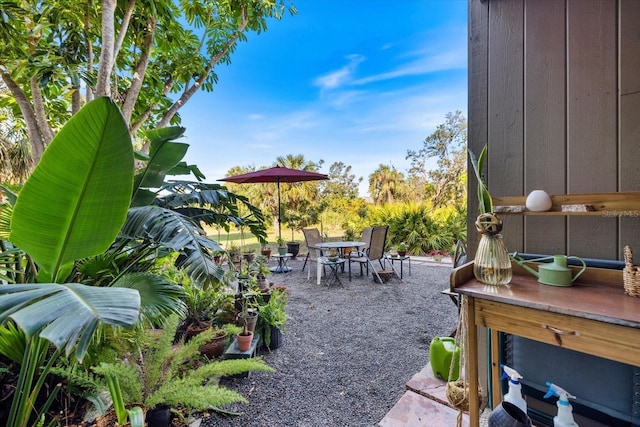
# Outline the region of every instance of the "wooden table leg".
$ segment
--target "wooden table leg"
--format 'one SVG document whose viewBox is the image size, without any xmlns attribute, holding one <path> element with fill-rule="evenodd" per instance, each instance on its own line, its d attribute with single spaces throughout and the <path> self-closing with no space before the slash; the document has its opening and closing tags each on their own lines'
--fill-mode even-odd
<svg viewBox="0 0 640 427">
<path fill-rule="evenodd" d="M 469 385 L 469 409 L 470 427 L 479 427 L 479 411 L 478 384 L 478 360 L 477 353 L 478 349 L 477 342 L 477 329 L 475 323 L 475 314 L 474 301 L 472 297 L 464 296 L 463 298 L 467 315 L 465 320 L 467 328 L 467 350 L 468 354 L 465 358 L 466 370 L 466 380 Z"/>
<path fill-rule="evenodd" d="M 493 329 L 490 330 L 491 342 L 491 371 L 489 380 L 492 386 L 491 388 L 492 392 L 492 403 L 491 407 L 494 408 L 502 401 L 501 378 L 502 374 L 500 366 L 500 354 L 501 352 L 499 338 L 499 332 Z"/>
</svg>

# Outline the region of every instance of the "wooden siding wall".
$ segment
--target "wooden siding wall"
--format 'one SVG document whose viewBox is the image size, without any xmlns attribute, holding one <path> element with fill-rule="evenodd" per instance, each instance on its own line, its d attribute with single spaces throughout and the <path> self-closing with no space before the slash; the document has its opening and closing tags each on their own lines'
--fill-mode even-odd
<svg viewBox="0 0 640 427">
<path fill-rule="evenodd" d="M 486 143 L 489 153 L 486 172 L 489 191 L 495 196 L 522 196 L 535 189 L 544 189 L 551 195 L 628 191 L 640 191 L 640 0 L 469 0 L 469 148 L 478 154 Z M 613 217 L 543 216 L 502 216 L 504 223 L 503 235 L 509 251 L 546 254 L 566 254 L 592 258 L 622 259 L 622 249 L 627 243 L 640 255 L 640 212 L 631 211 Z M 477 203 L 474 180 L 470 178 L 468 240 L 469 250 L 473 254 L 477 245 L 477 234 L 473 225 Z"/>
</svg>

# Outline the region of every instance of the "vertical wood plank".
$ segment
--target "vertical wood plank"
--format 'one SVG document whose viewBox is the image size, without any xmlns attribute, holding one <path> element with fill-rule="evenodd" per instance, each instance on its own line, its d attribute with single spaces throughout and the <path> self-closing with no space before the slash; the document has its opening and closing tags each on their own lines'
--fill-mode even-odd
<svg viewBox="0 0 640 427">
<path fill-rule="evenodd" d="M 579 2 L 567 2 L 568 42 L 567 75 L 568 86 L 567 95 L 568 118 L 567 147 L 567 193 L 617 192 L 617 74 L 616 11 L 617 3 L 609 0 L 583 0 Z M 570 217 L 568 221 L 568 254 L 608 259 L 617 258 L 617 218 Z"/>
<path fill-rule="evenodd" d="M 640 72 L 640 8 L 640 3 L 636 0 L 621 0 L 618 20 L 620 24 L 618 37 L 620 41 L 619 52 L 620 100 L 619 109 L 620 113 L 619 128 L 619 191 L 637 191 L 640 187 Z M 636 254 L 640 252 L 640 212 L 627 212 L 622 214 L 619 223 L 619 234 L 618 255 L 619 259 L 623 259 L 622 249 L 626 245 L 630 245 Z"/>
<path fill-rule="evenodd" d="M 468 148 L 478 155 L 487 142 L 487 125 L 488 119 L 487 115 L 488 91 L 487 77 L 488 73 L 487 65 L 488 59 L 488 27 L 489 3 L 478 0 L 469 0 L 469 30 L 468 53 L 469 57 L 468 120 Z M 477 187 L 472 168 L 468 163 L 468 189 L 467 204 L 468 208 L 467 237 L 468 254 L 471 259 L 475 254 L 478 242 L 478 237 L 474 224 L 477 214 L 478 200 L 476 196 Z"/>
<path fill-rule="evenodd" d="M 565 61 L 566 55 L 565 35 L 566 27 L 565 1 L 553 1 L 525 0 L 525 50 L 524 89 L 525 97 L 524 142 L 524 169 L 525 195 L 536 189 L 543 189 L 552 195 L 566 193 L 565 171 L 566 161 L 566 83 L 565 79 L 566 71 Z M 566 253 L 566 218 L 562 217 L 547 218 L 530 216 L 525 218 L 524 252 L 544 254 Z M 549 228 L 553 229 L 553 233 L 548 233 Z"/>
<path fill-rule="evenodd" d="M 523 158 L 523 112 L 524 94 L 523 85 L 524 63 L 523 55 L 524 47 L 524 0 L 489 2 L 489 45 L 488 78 L 489 91 L 488 102 L 488 137 L 489 143 L 487 181 L 489 190 L 492 194 L 511 195 L 522 195 L 524 191 Z M 509 251 L 523 251 L 523 217 L 512 216 L 504 219 L 504 239 Z"/>
<path fill-rule="evenodd" d="M 620 26 L 619 32 L 620 48 L 619 62 L 620 66 L 620 92 L 621 96 L 640 92 L 640 52 L 640 3 L 636 0 L 620 0 L 619 18 Z"/>
</svg>

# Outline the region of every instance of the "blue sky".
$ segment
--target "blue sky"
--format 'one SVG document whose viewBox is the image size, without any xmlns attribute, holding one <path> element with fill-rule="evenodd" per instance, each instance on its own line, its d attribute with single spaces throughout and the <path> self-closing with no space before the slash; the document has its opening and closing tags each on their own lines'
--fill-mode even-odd
<svg viewBox="0 0 640 427">
<path fill-rule="evenodd" d="M 353 173 L 364 178 L 360 190 L 362 197 L 367 195 L 368 177 L 380 164 L 391 165 L 405 174 L 408 168 L 407 151 L 420 149 L 424 140 L 444 119 L 446 113 L 460 110 L 467 115 L 467 0 L 295 0 L 299 13 L 270 21 L 266 32 L 249 35 L 248 41 L 238 45 L 230 65 L 217 65 L 218 83 L 212 93 L 199 92 L 180 111 L 189 147 L 186 160 L 199 166 L 209 182 L 225 177 L 232 166 L 272 166 L 277 156 L 304 154 L 306 160 L 325 161 L 320 172 L 326 173 L 333 162 L 340 161 L 352 166 Z"/>
</svg>

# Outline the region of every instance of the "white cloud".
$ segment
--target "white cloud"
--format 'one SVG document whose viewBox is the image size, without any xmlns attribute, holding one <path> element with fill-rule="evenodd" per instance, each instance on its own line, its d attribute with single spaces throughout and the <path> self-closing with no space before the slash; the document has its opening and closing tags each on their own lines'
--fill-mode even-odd
<svg viewBox="0 0 640 427">
<path fill-rule="evenodd" d="M 342 86 L 350 82 L 359 64 L 363 62 L 366 58 L 361 55 L 353 54 L 346 57 L 348 61 L 346 65 L 337 70 L 321 76 L 314 80 L 314 85 L 320 86 L 322 90 L 334 89 Z"/>
</svg>

